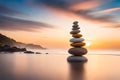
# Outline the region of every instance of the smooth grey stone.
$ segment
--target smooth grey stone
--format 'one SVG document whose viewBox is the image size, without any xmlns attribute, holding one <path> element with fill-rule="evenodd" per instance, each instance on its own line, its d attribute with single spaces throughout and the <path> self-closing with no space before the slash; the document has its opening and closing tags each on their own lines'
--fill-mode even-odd
<svg viewBox="0 0 120 80">
<path fill-rule="evenodd" d="M 67 59 L 68 62 L 87 62 L 88 60 L 86 57 L 82 56 L 69 56 Z"/>
<path fill-rule="evenodd" d="M 80 30 L 74 30 L 69 33 L 71 34 L 76 34 L 80 32 Z"/>
<path fill-rule="evenodd" d="M 82 38 L 73 38 L 69 40 L 71 41 L 69 42 L 80 42 L 85 40 Z"/>
<path fill-rule="evenodd" d="M 77 56 L 81 56 L 86 54 L 87 53 L 87 49 L 85 48 L 71 48 L 67 51 L 71 54 Z"/>
</svg>

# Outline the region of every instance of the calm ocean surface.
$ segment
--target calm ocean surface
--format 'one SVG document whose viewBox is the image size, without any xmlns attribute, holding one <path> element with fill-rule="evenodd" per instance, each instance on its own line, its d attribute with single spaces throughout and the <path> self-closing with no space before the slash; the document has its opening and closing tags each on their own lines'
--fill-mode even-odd
<svg viewBox="0 0 120 80">
<path fill-rule="evenodd" d="M 89 51 L 87 55 L 84 56 L 88 58 L 88 62 L 86 63 L 68 63 L 67 61 L 67 57 L 71 56 L 66 52 L 68 51 L 60 50 L 33 50 L 36 52 L 40 52 L 44 54 L 31 54 L 17 53 L 0 53 L 0 80 L 120 80 L 120 51 Z M 44 53 L 49 53 L 47 54 Z"/>
</svg>

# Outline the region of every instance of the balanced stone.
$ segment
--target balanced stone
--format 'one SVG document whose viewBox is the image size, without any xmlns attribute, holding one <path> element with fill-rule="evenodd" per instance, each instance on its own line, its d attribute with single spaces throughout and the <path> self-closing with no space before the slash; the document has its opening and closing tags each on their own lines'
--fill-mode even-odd
<svg viewBox="0 0 120 80">
<path fill-rule="evenodd" d="M 83 36 L 80 34 L 72 34 L 72 37 L 77 38 L 79 38 Z"/>
<path fill-rule="evenodd" d="M 88 61 L 86 57 L 82 56 L 69 56 L 67 59 L 68 62 L 87 62 Z"/>
<path fill-rule="evenodd" d="M 82 56 L 85 55 L 87 53 L 87 49 L 82 47 L 86 45 L 85 44 L 83 41 L 84 41 L 84 38 L 82 38 L 82 34 L 79 34 L 80 30 L 79 31 L 80 28 L 78 24 L 78 21 L 74 21 L 76 22 L 73 22 L 72 31 L 69 33 L 71 34 L 73 38 L 70 39 L 71 44 L 70 45 L 74 48 L 70 48 L 68 51 L 70 55 L 71 54 L 73 55 L 67 58 L 68 63 L 69 62 L 86 62 L 87 60 L 87 58 Z"/>
<path fill-rule="evenodd" d="M 76 34 L 80 32 L 80 30 L 74 30 L 69 33 L 71 34 Z"/>
<path fill-rule="evenodd" d="M 73 24 L 78 24 L 78 21 L 74 21 Z"/>
<path fill-rule="evenodd" d="M 85 40 L 82 38 L 73 38 L 69 40 L 71 41 L 69 42 L 81 42 Z"/>
<path fill-rule="evenodd" d="M 79 30 L 81 28 L 79 27 L 73 27 L 72 30 Z"/>
<path fill-rule="evenodd" d="M 72 43 L 71 46 L 76 47 L 80 47 L 85 46 L 85 43 L 83 42 L 80 42 L 76 43 Z"/>
<path fill-rule="evenodd" d="M 76 24 L 75 24 L 71 27 L 76 28 L 80 26 Z"/>
<path fill-rule="evenodd" d="M 87 49 L 83 48 L 70 48 L 68 51 L 69 53 L 75 56 L 81 56 L 86 54 L 87 53 Z"/>
</svg>

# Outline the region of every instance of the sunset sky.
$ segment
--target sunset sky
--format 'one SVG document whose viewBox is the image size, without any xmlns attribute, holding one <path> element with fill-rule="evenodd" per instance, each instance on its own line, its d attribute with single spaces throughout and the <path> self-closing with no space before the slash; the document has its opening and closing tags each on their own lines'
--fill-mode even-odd
<svg viewBox="0 0 120 80">
<path fill-rule="evenodd" d="M 51 49 L 67 49 L 71 46 L 70 45 L 69 39 L 73 37 L 68 33 L 71 31 L 73 21 L 79 21 L 79 25 L 81 28 L 81 33 L 83 36 L 87 45 L 85 46 L 89 49 L 103 49 L 116 50 L 120 50 L 120 0 L 0 0 L 0 33 L 1 33 L 16 40 L 17 41 L 27 43 L 32 43 L 41 45 L 44 47 Z"/>
</svg>

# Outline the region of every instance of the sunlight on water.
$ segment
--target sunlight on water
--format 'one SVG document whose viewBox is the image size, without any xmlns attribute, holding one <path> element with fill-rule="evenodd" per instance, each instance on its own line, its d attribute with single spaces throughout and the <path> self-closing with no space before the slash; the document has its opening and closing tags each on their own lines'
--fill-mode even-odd
<svg viewBox="0 0 120 80">
<path fill-rule="evenodd" d="M 49 52 L 53 54 L 45 54 L 47 51 L 45 52 L 43 52 L 43 54 L 32 54 L 16 53 L 4 53 L 6 54 L 1 53 L 0 56 L 0 80 L 120 80 L 120 75 L 119 77 L 120 71 L 120 56 L 112 55 L 92 55 L 96 53 L 96 54 L 119 54 L 120 52 L 118 51 L 113 51 L 110 53 L 110 51 L 106 52 L 93 51 L 89 52 L 86 56 L 88 58 L 88 62 L 84 64 L 85 63 L 68 63 L 67 61 L 67 57 L 70 56 L 67 52 L 65 55 L 62 51 L 54 53 L 51 52 Z M 60 54 L 61 53 L 63 54 Z"/>
</svg>

